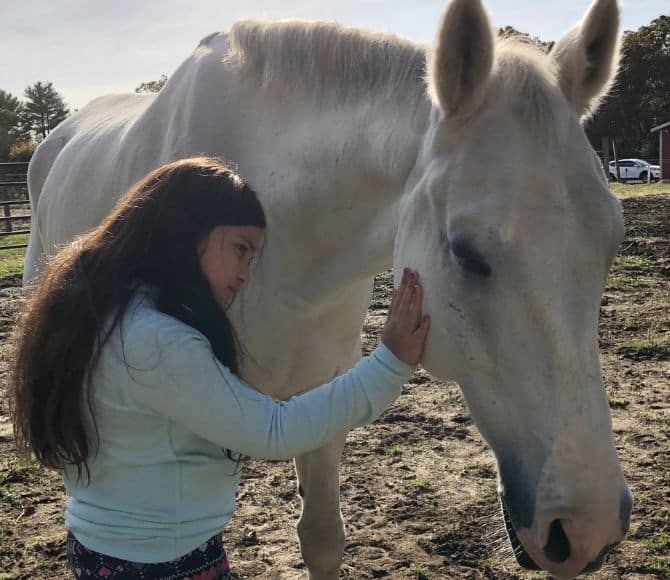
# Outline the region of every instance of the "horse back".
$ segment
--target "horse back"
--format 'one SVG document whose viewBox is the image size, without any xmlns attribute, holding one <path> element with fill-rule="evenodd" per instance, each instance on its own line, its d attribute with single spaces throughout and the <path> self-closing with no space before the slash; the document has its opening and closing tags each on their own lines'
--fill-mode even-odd
<svg viewBox="0 0 670 580">
<path fill-rule="evenodd" d="M 105 95 L 94 100 L 58 126 L 38 147 L 30 163 L 28 173 L 28 185 L 32 216 L 31 243 L 36 247 L 38 240 L 41 252 L 29 252 L 26 261 L 27 272 L 24 278 L 30 279 L 37 274 L 38 264 L 44 256 L 52 255 L 57 247 L 97 224 L 112 207 L 120 192 L 114 191 L 114 168 L 118 166 L 118 154 L 123 135 L 153 100 L 154 95 Z"/>
</svg>

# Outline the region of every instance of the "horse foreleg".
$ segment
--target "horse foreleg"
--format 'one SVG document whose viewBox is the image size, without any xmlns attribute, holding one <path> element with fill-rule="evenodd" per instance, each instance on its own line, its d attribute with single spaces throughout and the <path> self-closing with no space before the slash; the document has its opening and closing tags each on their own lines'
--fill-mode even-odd
<svg viewBox="0 0 670 580">
<path fill-rule="evenodd" d="M 344 549 L 344 528 L 340 508 L 339 485 L 339 469 L 346 436 L 343 434 L 317 450 L 295 457 L 295 463 L 300 494 L 303 501 L 303 509 L 298 525 L 298 532 L 303 560 L 308 570 L 310 580 L 334 580 L 338 578 Z"/>
</svg>

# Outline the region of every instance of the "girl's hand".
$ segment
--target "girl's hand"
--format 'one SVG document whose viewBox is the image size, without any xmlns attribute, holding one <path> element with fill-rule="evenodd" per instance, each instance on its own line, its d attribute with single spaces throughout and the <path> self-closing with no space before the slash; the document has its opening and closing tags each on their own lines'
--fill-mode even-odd
<svg viewBox="0 0 670 580">
<path fill-rule="evenodd" d="M 418 280 L 418 273 L 405 268 L 399 288 L 395 291 L 389 308 L 387 320 L 382 331 L 381 340 L 397 358 L 409 365 L 415 365 L 419 363 L 423 354 L 426 339 L 430 324 L 430 318 L 426 315 L 422 315 L 422 288 Z"/>
</svg>

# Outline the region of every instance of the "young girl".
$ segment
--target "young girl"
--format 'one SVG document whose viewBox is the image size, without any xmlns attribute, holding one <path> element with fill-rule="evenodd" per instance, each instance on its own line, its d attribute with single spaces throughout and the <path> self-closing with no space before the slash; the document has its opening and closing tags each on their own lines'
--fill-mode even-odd
<svg viewBox="0 0 670 580">
<path fill-rule="evenodd" d="M 393 402 L 420 360 L 430 321 L 421 315 L 422 292 L 415 274 L 406 271 L 394 297 L 379 347 L 351 370 L 327 384 L 282 403 L 260 393 L 240 380 L 241 352 L 226 310 L 249 277 L 249 266 L 261 245 L 266 225 L 264 212 L 254 192 L 227 166 L 209 157 L 176 161 L 151 172 L 126 193 L 103 223 L 64 249 L 47 264 L 19 324 L 12 382 L 13 416 L 17 441 L 43 464 L 62 471 L 68 498 L 65 515 L 68 561 L 76 578 L 179 579 L 205 573 L 207 578 L 230 578 L 221 534 L 234 509 L 241 455 L 272 459 L 289 458 L 321 446 L 338 433 L 373 421 Z"/>
</svg>

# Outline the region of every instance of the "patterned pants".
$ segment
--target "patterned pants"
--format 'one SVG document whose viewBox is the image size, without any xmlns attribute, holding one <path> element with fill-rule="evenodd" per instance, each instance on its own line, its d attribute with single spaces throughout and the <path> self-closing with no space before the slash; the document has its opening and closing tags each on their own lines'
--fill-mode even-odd
<svg viewBox="0 0 670 580">
<path fill-rule="evenodd" d="M 233 580 L 220 535 L 215 536 L 191 552 L 172 561 L 154 564 L 132 562 L 108 556 L 88 549 L 79 542 L 72 533 L 68 533 L 67 542 L 67 555 L 70 568 L 76 579 L 130 580 Z"/>
</svg>

